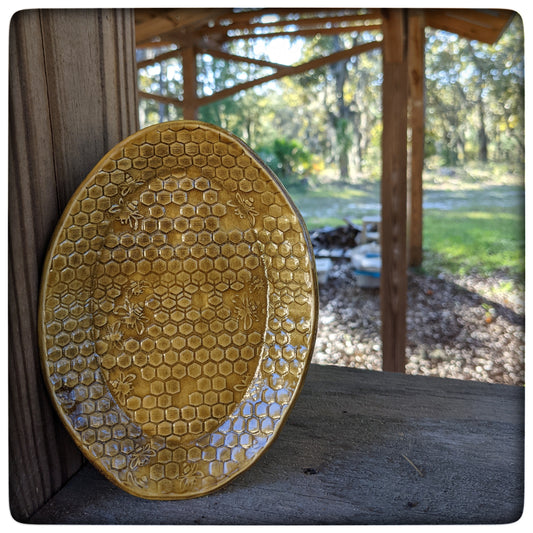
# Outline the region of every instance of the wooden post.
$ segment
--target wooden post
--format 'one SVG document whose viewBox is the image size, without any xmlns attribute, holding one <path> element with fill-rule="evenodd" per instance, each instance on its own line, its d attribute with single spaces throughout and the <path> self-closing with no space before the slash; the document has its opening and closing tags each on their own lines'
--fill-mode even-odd
<svg viewBox="0 0 533 533">
<path fill-rule="evenodd" d="M 182 49 L 183 83 L 183 118 L 187 120 L 196 120 L 198 111 L 197 84 L 196 52 L 193 46 L 189 46 Z"/>
<path fill-rule="evenodd" d="M 11 20 L 9 47 L 9 120 L 8 241 L 9 415 L 10 509 L 15 520 L 25 521 L 56 492 L 81 466 L 83 459 L 53 410 L 42 379 L 37 330 L 38 301 L 42 264 L 50 238 L 63 208 L 81 181 L 111 147 L 137 129 L 135 38 L 133 10 L 93 10 L 26 10 L 17 12 Z"/>
<path fill-rule="evenodd" d="M 409 265 L 418 266 L 422 263 L 423 231 L 423 190 L 424 142 L 425 114 L 424 103 L 425 69 L 424 53 L 425 43 L 425 30 L 424 13 L 410 8 L 408 20 L 408 51 L 407 55 L 409 78 L 409 127 L 411 136 L 408 179 L 409 177 L 408 211 Z"/>
<path fill-rule="evenodd" d="M 407 95 L 408 91 L 406 10 L 401 9 L 383 9 L 383 123 L 382 146 L 382 179 L 381 186 L 382 220 L 381 248 L 382 262 L 380 295 L 381 299 L 383 370 L 401 372 L 405 369 L 407 279 L 406 240 L 407 152 Z"/>
</svg>

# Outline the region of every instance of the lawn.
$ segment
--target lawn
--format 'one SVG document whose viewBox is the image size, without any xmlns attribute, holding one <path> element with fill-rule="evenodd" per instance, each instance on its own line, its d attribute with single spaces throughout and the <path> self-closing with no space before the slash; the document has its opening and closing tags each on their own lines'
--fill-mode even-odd
<svg viewBox="0 0 533 533">
<path fill-rule="evenodd" d="M 422 270 L 433 275 L 443 272 L 458 275 L 478 274 L 482 276 L 505 275 L 521 283 L 524 276 L 525 230 L 523 177 L 517 173 L 506 172 L 502 167 L 488 166 L 470 166 L 454 169 L 433 168 L 429 165 L 424 174 L 423 263 Z M 359 224 L 363 216 L 380 214 L 379 181 L 363 180 L 359 184 L 342 186 L 333 184 L 319 185 L 305 191 L 295 189 L 289 191 L 310 230 L 326 226 L 335 226 L 345 224 L 345 218 Z"/>
</svg>

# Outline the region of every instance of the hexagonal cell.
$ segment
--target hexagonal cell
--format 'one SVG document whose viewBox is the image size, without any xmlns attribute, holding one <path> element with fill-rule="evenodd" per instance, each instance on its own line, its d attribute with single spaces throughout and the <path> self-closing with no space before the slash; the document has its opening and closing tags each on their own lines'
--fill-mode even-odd
<svg viewBox="0 0 533 533">
<path fill-rule="evenodd" d="M 201 153 L 204 155 L 208 155 L 213 153 L 213 145 L 211 142 L 205 141 L 201 140 L 203 141 L 195 141 L 199 143 L 200 154 Z"/>
<path fill-rule="evenodd" d="M 222 376 L 215 376 L 212 380 L 213 389 L 217 391 L 221 391 L 225 389 L 226 387 L 226 379 Z"/>
<path fill-rule="evenodd" d="M 157 424 L 161 422 L 165 419 L 165 413 L 163 409 L 156 407 L 157 408 L 152 408 L 149 414 L 149 418 L 151 422 Z"/>
<path fill-rule="evenodd" d="M 179 436 L 185 435 L 186 434 L 188 429 L 188 425 L 185 421 L 181 420 L 179 420 L 173 424 L 173 433 Z M 194 413 L 194 408 L 193 411 Z"/>
<path fill-rule="evenodd" d="M 221 418 L 225 416 L 226 414 L 226 405 L 219 403 L 217 403 L 212 407 L 212 411 L 213 415 L 217 418 Z"/>
<path fill-rule="evenodd" d="M 201 377 L 203 378 L 199 378 L 197 384 L 198 390 L 202 392 L 206 392 L 210 390 L 211 388 L 211 382 L 209 378 L 207 377 Z M 203 398 L 202 396 L 202 400 L 203 402 Z"/>
<path fill-rule="evenodd" d="M 212 206 L 212 211 L 213 215 L 217 217 L 221 217 L 225 215 L 227 211 L 226 206 L 220 203 L 217 203 Z"/>
<path fill-rule="evenodd" d="M 219 372 L 224 376 L 227 376 L 233 372 L 233 366 L 231 362 L 227 361 L 223 361 L 219 364 L 218 368 Z"/>
<path fill-rule="evenodd" d="M 234 395 L 232 391 L 230 390 L 225 390 L 219 393 L 219 400 L 221 403 L 228 404 L 232 403 L 234 400 Z"/>
<path fill-rule="evenodd" d="M 185 345 L 185 339 L 182 337 L 176 336 L 172 338 L 171 343 L 172 348 L 176 350 L 181 350 Z"/>
<path fill-rule="evenodd" d="M 265 191 L 265 192 L 261 194 L 261 202 L 265 205 L 269 206 L 275 202 L 275 195 L 269 191 Z"/>
<path fill-rule="evenodd" d="M 243 346 L 246 342 L 246 336 L 244 333 L 240 332 L 239 332 L 232 336 L 233 343 L 237 345 L 238 346 Z"/>
<path fill-rule="evenodd" d="M 172 376 L 178 379 L 182 379 L 186 374 L 186 368 L 184 365 L 180 364 L 176 364 L 172 369 Z"/>
<path fill-rule="evenodd" d="M 239 182 L 239 189 L 243 192 L 247 193 L 252 191 L 253 190 L 252 183 L 247 179 L 241 179 Z"/>
<path fill-rule="evenodd" d="M 244 175 L 242 168 L 236 167 L 234 167 L 229 169 L 229 173 L 232 179 L 233 183 L 231 189 L 232 190 L 236 190 L 238 187 L 238 182 L 243 179 Z"/>
<path fill-rule="evenodd" d="M 129 396 L 126 401 L 126 406 L 129 410 L 134 411 L 138 410 L 141 406 L 141 400 L 139 397 L 135 396 Z"/>
<path fill-rule="evenodd" d="M 89 445 L 95 442 L 96 440 L 96 431 L 93 429 L 87 429 L 82 432 L 81 437 L 82 441 L 85 445 Z"/>
<path fill-rule="evenodd" d="M 180 382 L 175 379 L 170 379 L 165 382 L 165 390 L 170 394 L 175 394 L 181 391 Z M 169 369 L 171 370 L 171 375 L 173 369 Z"/>
<path fill-rule="evenodd" d="M 164 437 L 172 434 L 172 424 L 168 422 L 165 421 L 158 424 L 157 429 L 157 434 Z"/>
<path fill-rule="evenodd" d="M 141 369 L 141 374 L 143 378 L 147 381 L 151 381 L 155 376 L 155 370 L 154 368 L 150 366 L 146 366 Z"/>
<path fill-rule="evenodd" d="M 198 265 L 196 260 L 192 258 L 189 258 L 183 262 L 183 267 L 184 271 L 190 274 L 197 270 Z"/>
<path fill-rule="evenodd" d="M 202 371 L 201 367 L 200 365 L 196 363 L 192 363 L 187 369 L 187 373 L 190 377 L 195 378 L 199 377 L 201 375 Z"/>
<path fill-rule="evenodd" d="M 146 168 L 147 164 L 147 162 L 146 158 L 142 157 L 137 157 L 132 160 L 132 166 L 135 168 L 140 170 Z"/>
<path fill-rule="evenodd" d="M 204 400 L 203 395 L 199 392 L 197 391 L 190 394 L 189 395 L 188 400 L 189 398 L 189 403 L 193 406 L 198 406 L 202 404 Z"/>
<path fill-rule="evenodd" d="M 96 210 L 96 201 L 92 198 L 86 198 L 80 202 L 80 206 L 82 211 L 86 213 L 90 213 Z"/>
<path fill-rule="evenodd" d="M 152 480 L 157 481 L 161 480 L 164 476 L 164 465 L 158 463 L 153 465 L 150 468 L 150 477 Z"/>
<path fill-rule="evenodd" d="M 191 246 L 190 252 L 191 256 L 195 259 L 199 259 L 205 256 L 205 246 L 200 243 L 198 243 Z"/>
<path fill-rule="evenodd" d="M 158 326 L 154 324 L 153 324 L 148 327 L 146 331 L 148 335 L 154 339 L 156 339 L 160 336 L 162 331 L 161 327 Z"/>
<path fill-rule="evenodd" d="M 237 271 L 238 271 L 243 268 L 244 264 L 242 257 L 236 255 L 232 257 L 231 257 L 229 261 L 229 265 L 232 270 Z"/>
<path fill-rule="evenodd" d="M 184 154 L 184 145 L 179 142 L 175 142 L 170 145 L 170 153 L 174 155 L 175 156 L 180 156 Z"/>
<path fill-rule="evenodd" d="M 132 358 L 130 354 L 121 354 L 117 359 L 117 366 L 118 366 L 123 369 L 129 368 L 132 364 Z"/>
<path fill-rule="evenodd" d="M 168 366 L 163 364 L 157 368 L 156 374 L 158 378 L 164 381 L 164 380 L 168 379 L 171 375 L 171 368 Z"/>
</svg>

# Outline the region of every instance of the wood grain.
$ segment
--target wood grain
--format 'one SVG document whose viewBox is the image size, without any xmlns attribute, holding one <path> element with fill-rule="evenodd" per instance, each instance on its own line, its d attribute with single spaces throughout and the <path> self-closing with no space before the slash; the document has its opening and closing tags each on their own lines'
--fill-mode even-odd
<svg viewBox="0 0 533 533">
<path fill-rule="evenodd" d="M 407 106 L 408 86 L 406 48 L 406 23 L 404 10 L 398 9 L 383 10 L 383 114 L 381 195 L 382 209 L 381 253 L 382 261 L 380 292 L 381 301 L 383 371 L 405 372 L 407 281 L 406 238 L 407 162 Z"/>
<path fill-rule="evenodd" d="M 37 310 L 42 262 L 53 230 L 63 209 L 76 187 L 110 147 L 137 129 L 137 120 L 133 12 L 124 10 L 29 10 L 16 13 L 11 21 L 9 59 L 9 211 L 8 219 L 9 343 L 9 415 L 10 501 L 12 516 L 23 522 L 55 493 L 82 464 L 81 456 L 63 428 L 51 407 L 41 374 L 37 332 Z"/>
<path fill-rule="evenodd" d="M 66 524 L 224 524 L 247 525 L 292 524 L 469 524 L 508 523 L 521 517 L 524 493 L 524 388 L 437 378 L 357 370 L 332 366 L 311 365 L 302 392 L 277 440 L 259 461 L 225 488 L 205 497 L 184 501 L 152 501 L 136 498 L 119 489 L 88 465 L 81 470 L 48 505 L 32 517 L 31 523 Z"/>
<path fill-rule="evenodd" d="M 407 54 L 409 83 L 409 126 L 411 134 L 408 175 L 409 183 L 408 204 L 409 234 L 408 232 L 409 250 L 408 258 L 410 266 L 418 266 L 422 263 L 423 233 L 423 181 L 425 118 L 424 92 L 425 80 L 425 63 L 424 58 L 425 36 L 425 25 L 423 11 L 409 10 L 408 27 L 408 50 Z"/>
<path fill-rule="evenodd" d="M 187 46 L 182 49 L 183 75 L 183 118 L 187 120 L 191 119 L 196 121 L 198 112 L 197 84 L 196 49 L 192 46 Z"/>
</svg>

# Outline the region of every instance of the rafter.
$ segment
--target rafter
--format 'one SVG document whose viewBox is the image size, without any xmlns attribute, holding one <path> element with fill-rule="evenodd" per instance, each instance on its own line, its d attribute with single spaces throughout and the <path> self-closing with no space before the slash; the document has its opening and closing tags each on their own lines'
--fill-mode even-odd
<svg viewBox="0 0 533 533">
<path fill-rule="evenodd" d="M 247 29 L 252 30 L 258 28 L 274 27 L 279 28 L 289 26 L 295 26 L 299 27 L 308 26 L 323 26 L 327 24 L 336 24 L 348 22 L 357 22 L 369 20 L 379 20 L 379 15 L 371 14 L 352 14 L 354 15 L 331 16 L 324 16 L 302 17 L 295 19 L 286 19 L 273 22 L 256 22 L 252 23 L 245 21 L 240 21 L 225 25 L 216 25 L 210 28 L 206 28 L 204 32 L 208 33 L 240 29 Z"/>
<path fill-rule="evenodd" d="M 225 52 L 219 49 L 206 47 L 201 47 L 197 50 L 200 52 L 205 53 L 214 57 L 231 61 L 248 63 L 271 68 L 278 69 L 287 67 L 287 65 L 272 62 L 264 60 L 241 56 Z"/>
<path fill-rule="evenodd" d="M 284 77 L 298 74 L 321 67 L 327 64 L 334 63 L 381 47 L 381 42 L 377 41 L 361 44 L 354 47 L 336 52 L 327 56 L 320 57 L 298 65 L 292 66 L 286 66 L 280 69 L 275 73 L 235 85 L 226 89 L 221 90 L 211 95 L 205 96 L 197 99 L 197 105 L 202 106 L 226 98 L 241 91 L 249 89 L 267 82 L 276 80 Z M 178 98 L 166 97 L 143 92 L 138 93 L 140 98 L 150 98 L 164 103 L 168 103 L 179 106 L 183 105 L 183 100 Z"/>
<path fill-rule="evenodd" d="M 374 24 L 372 25 L 342 26 L 338 27 L 324 28 L 300 29 L 292 31 L 282 31 L 267 33 L 255 33 L 234 35 L 225 37 L 226 40 L 245 40 L 263 38 L 270 38 L 288 36 L 304 36 L 325 35 L 347 33 L 361 32 L 366 31 L 381 30 L 381 24 Z"/>
<path fill-rule="evenodd" d="M 152 58 L 137 62 L 137 69 L 143 68 L 158 63 L 165 60 L 170 59 L 181 56 L 181 52 L 178 48 L 158 55 Z"/>
<path fill-rule="evenodd" d="M 219 23 L 223 20 L 231 20 L 233 23 L 245 21 L 249 23 L 253 20 L 267 15 L 284 16 L 299 15 L 297 16 L 310 15 L 327 14 L 338 13 L 357 12 L 356 14 L 362 10 L 358 9 L 354 9 L 338 7 L 334 8 L 319 7 L 317 8 L 265 8 L 235 12 L 228 14 L 223 14 L 218 17 L 216 22 Z M 367 13 L 377 13 L 379 10 L 371 9 L 367 9 Z"/>
<path fill-rule="evenodd" d="M 139 98 L 146 99 L 150 99 L 161 103 L 174 105 L 179 106 L 183 106 L 183 99 L 175 96 L 169 97 L 171 96 L 167 96 L 156 94 L 150 93 L 143 91 L 138 90 L 137 93 Z"/>
<path fill-rule="evenodd" d="M 167 10 L 162 9 L 159 14 L 151 18 L 146 19 L 136 25 L 136 42 L 139 44 L 150 40 L 158 36 L 164 36 L 165 33 L 180 29 L 193 30 L 208 23 L 221 14 L 231 12 L 231 9 L 225 8 L 208 8 L 204 9 L 190 8 L 175 8 L 177 9 Z"/>
</svg>

